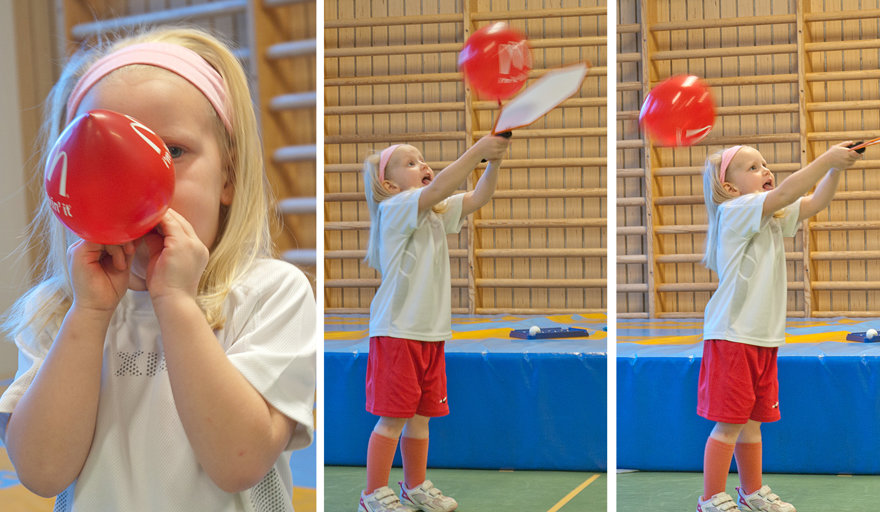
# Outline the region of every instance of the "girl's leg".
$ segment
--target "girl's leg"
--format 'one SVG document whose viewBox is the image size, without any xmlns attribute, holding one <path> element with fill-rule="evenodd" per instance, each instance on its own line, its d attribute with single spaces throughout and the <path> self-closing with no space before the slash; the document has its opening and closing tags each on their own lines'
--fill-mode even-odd
<svg viewBox="0 0 880 512">
<path fill-rule="evenodd" d="M 429 441 L 429 429 L 428 424 L 430 418 L 417 414 L 406 422 L 405 428 L 401 440 L 401 450 L 403 462 L 404 478 L 404 483 L 407 488 L 412 489 L 425 481 Z"/>
<path fill-rule="evenodd" d="M 369 495 L 379 488 L 387 486 L 391 468 L 400 435 L 408 418 L 380 417 L 372 433 L 368 444 L 367 463 L 367 485 L 364 491 L 364 495 Z"/>
<path fill-rule="evenodd" d="M 717 422 L 706 443 L 704 455 L 704 493 L 700 500 L 706 500 L 717 494 L 725 491 L 727 478 L 736 443 L 745 425 Z"/>
<path fill-rule="evenodd" d="M 761 423 L 750 419 L 737 438 L 734 454 L 736 459 L 741 487 L 746 495 L 753 493 L 762 487 L 762 452 Z"/>
</svg>

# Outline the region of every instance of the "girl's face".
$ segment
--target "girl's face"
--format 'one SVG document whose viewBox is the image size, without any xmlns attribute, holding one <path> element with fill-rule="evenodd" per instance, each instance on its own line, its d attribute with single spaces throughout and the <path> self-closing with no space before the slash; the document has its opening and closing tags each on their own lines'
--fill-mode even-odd
<svg viewBox="0 0 880 512">
<path fill-rule="evenodd" d="M 410 189 L 423 187 L 429 184 L 434 178 L 434 172 L 425 162 L 420 152 L 415 147 L 408 145 L 402 145 L 393 152 L 385 168 L 385 182 L 383 186 L 388 190 L 395 193 Z"/>
<path fill-rule="evenodd" d="M 738 150 L 727 167 L 726 180 L 722 185 L 730 194 L 737 196 L 773 190 L 775 186 L 775 178 L 767 167 L 767 163 L 756 149 L 747 146 Z"/>
<path fill-rule="evenodd" d="M 181 77 L 162 69 L 136 67 L 117 70 L 98 82 L 85 96 L 78 110 L 77 115 L 93 109 L 108 109 L 128 115 L 138 120 L 158 134 L 169 148 L 175 166 L 175 188 L 170 207 L 182 215 L 192 225 L 197 236 L 210 249 L 216 240 L 220 218 L 220 206 L 231 204 L 234 193 L 233 185 L 227 178 L 219 141 L 216 136 L 215 115 L 209 102 L 195 87 Z M 146 251 L 140 243 L 132 268 L 133 273 L 141 277 L 146 266 Z"/>
</svg>

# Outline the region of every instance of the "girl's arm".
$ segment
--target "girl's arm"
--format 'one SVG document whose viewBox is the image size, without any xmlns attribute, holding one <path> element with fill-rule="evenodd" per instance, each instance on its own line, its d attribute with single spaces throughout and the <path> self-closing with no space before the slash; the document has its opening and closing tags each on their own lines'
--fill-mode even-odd
<svg viewBox="0 0 880 512">
<path fill-rule="evenodd" d="M 774 189 L 768 192 L 763 204 L 762 215 L 769 215 L 789 205 L 810 191 L 817 181 L 830 169 L 847 169 L 861 156 L 857 152 L 846 148 L 852 141 L 848 141 L 833 146 L 802 169 L 794 173 L 784 180 Z"/>
<path fill-rule="evenodd" d="M 841 173 L 840 169 L 833 168 L 826 173 L 813 193 L 803 198 L 800 205 L 799 222 L 803 220 L 811 217 L 829 205 L 835 194 L 840 179 Z"/>
<path fill-rule="evenodd" d="M 465 194 L 462 203 L 462 208 L 461 217 L 463 218 L 477 210 L 486 204 L 491 198 L 495 191 L 497 180 L 498 170 L 501 165 L 501 159 L 489 161 L 485 170 L 473 190 Z"/>
<path fill-rule="evenodd" d="M 176 408 L 190 443 L 201 466 L 218 487 L 227 492 L 239 492 L 255 485 L 266 475 L 288 442 L 296 424 L 270 405 L 230 361 L 207 322 L 195 299 L 200 276 L 207 262 L 208 252 L 187 221 L 175 211 L 170 209 L 160 224 L 163 235 L 149 234 L 145 239 L 151 255 L 147 284 L 160 326 L 168 373 Z"/>
<path fill-rule="evenodd" d="M 40 496 L 49 497 L 59 494 L 77 478 L 90 451 L 95 429 L 100 389 L 104 341 L 113 312 L 128 284 L 128 267 L 134 249 L 132 245 L 108 247 L 79 241 L 67 251 L 74 289 L 74 300 L 50 349 L 35 378 L 14 409 L 8 421 L 5 441 L 9 456 L 23 485 Z"/>
<path fill-rule="evenodd" d="M 430 183 L 422 189 L 419 198 L 418 210 L 421 212 L 431 208 L 438 203 L 444 200 L 453 194 L 467 177 L 482 160 L 500 160 L 506 151 L 510 140 L 500 136 L 489 136 L 481 138 L 454 162 L 438 173 Z"/>
</svg>

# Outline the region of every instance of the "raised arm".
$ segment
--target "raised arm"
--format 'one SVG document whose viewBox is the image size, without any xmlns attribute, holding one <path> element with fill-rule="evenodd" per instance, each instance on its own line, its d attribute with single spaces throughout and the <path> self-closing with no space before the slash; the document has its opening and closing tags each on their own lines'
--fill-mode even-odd
<svg viewBox="0 0 880 512">
<path fill-rule="evenodd" d="M 424 187 L 420 194 L 418 208 L 420 212 L 428 209 L 452 195 L 482 160 L 500 160 L 506 151 L 509 143 L 509 139 L 499 136 L 488 135 L 480 139 L 455 161 L 437 174 L 431 183 Z"/>
<path fill-rule="evenodd" d="M 810 191 L 819 179 L 830 170 L 835 169 L 840 170 L 848 168 L 861 157 L 857 152 L 846 148 L 852 141 L 848 141 L 833 146 L 813 161 L 781 182 L 775 189 L 767 193 L 762 210 L 763 215 L 769 215 L 789 205 Z M 832 197 L 839 178 L 834 178 L 834 188 L 829 191 Z M 800 208 L 804 208 L 803 201 Z M 830 201 L 830 195 L 827 200 Z M 801 218 L 805 218 L 802 214 Z"/>
<path fill-rule="evenodd" d="M 463 199 L 461 217 L 463 218 L 488 203 L 495 191 L 497 183 L 498 169 L 500 168 L 502 159 L 489 161 L 485 170 L 472 191 L 466 193 Z"/>
<path fill-rule="evenodd" d="M 841 174 L 841 170 L 836 168 L 832 168 L 824 176 L 812 194 L 805 196 L 801 202 L 799 217 L 799 221 L 810 218 L 829 205 L 837 189 Z"/>
</svg>

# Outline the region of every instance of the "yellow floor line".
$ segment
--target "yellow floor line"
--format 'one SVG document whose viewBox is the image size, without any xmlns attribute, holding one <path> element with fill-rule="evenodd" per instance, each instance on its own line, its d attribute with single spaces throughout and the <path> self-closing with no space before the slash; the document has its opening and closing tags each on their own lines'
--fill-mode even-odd
<svg viewBox="0 0 880 512">
<path fill-rule="evenodd" d="M 566 504 L 584 489 L 601 476 L 599 474 L 595 474 L 589 478 L 574 489 L 551 508 L 547 512 L 556 512 L 562 508 Z"/>
</svg>

